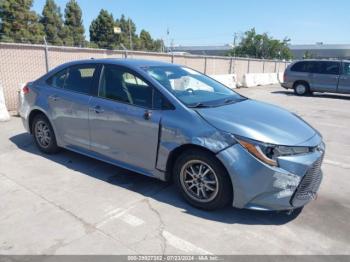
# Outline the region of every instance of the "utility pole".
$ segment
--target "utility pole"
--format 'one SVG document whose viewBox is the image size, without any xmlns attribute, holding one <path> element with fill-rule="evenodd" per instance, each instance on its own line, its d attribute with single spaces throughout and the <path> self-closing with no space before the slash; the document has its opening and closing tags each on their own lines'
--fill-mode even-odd
<svg viewBox="0 0 350 262">
<path fill-rule="evenodd" d="M 123 49 L 124 49 L 125 53 L 124 54 L 124 58 L 127 59 L 128 57 L 128 53 L 127 49 L 123 44 L 122 42 L 121 44 L 120 44 Z"/>
<path fill-rule="evenodd" d="M 161 52 L 164 53 L 165 51 L 164 43 L 164 39 L 162 37 L 161 42 L 162 40 L 161 48 Z"/>
<path fill-rule="evenodd" d="M 165 47 L 167 53 L 168 51 L 169 53 L 169 45 L 170 47 L 169 43 L 169 39 L 170 31 L 168 26 L 167 29 L 166 36 L 166 40 L 165 44 L 166 48 Z"/>
<path fill-rule="evenodd" d="M 171 52 L 175 51 L 174 50 L 174 39 L 172 39 L 171 42 Z"/>
<path fill-rule="evenodd" d="M 233 47 L 234 49 L 233 48 L 234 57 L 235 59 L 236 55 L 236 47 L 237 33 L 234 34 L 234 40 Z"/>
<path fill-rule="evenodd" d="M 129 36 L 130 50 L 133 50 L 132 36 L 131 29 L 131 20 L 129 17 Z"/>
<path fill-rule="evenodd" d="M 236 67 L 236 43 L 238 34 L 236 33 L 234 33 L 233 51 L 234 63 L 233 69 L 233 73 L 235 73 L 236 69 L 235 71 Z M 230 68 L 230 75 L 232 72 L 232 59 L 231 57 Z"/>
<path fill-rule="evenodd" d="M 46 72 L 50 71 L 49 70 L 49 66 L 48 55 L 48 45 L 45 35 L 43 38 L 45 46 L 45 60 Z"/>
</svg>

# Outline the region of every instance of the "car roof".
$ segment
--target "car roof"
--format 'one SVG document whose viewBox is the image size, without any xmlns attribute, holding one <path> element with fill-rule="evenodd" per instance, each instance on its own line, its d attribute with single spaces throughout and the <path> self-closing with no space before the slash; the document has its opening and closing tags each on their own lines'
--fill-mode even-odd
<svg viewBox="0 0 350 262">
<path fill-rule="evenodd" d="M 304 60 L 299 60 L 295 61 L 295 63 L 298 62 L 340 62 L 344 61 L 347 62 L 347 60 L 331 59 L 302 59 Z"/>
<path fill-rule="evenodd" d="M 125 66 L 133 68 L 138 67 L 142 67 L 163 66 L 175 66 L 173 65 L 175 64 L 158 61 L 151 60 L 135 59 L 120 59 L 116 58 L 98 59 L 91 58 L 91 59 L 82 60 L 78 60 L 70 62 L 64 64 L 64 66 L 82 64 L 101 63 L 118 65 Z"/>
</svg>

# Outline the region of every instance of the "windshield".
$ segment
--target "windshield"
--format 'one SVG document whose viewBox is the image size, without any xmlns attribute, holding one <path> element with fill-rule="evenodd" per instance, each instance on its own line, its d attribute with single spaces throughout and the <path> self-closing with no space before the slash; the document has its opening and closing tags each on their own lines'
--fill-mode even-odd
<svg viewBox="0 0 350 262">
<path fill-rule="evenodd" d="M 245 98 L 239 95 L 227 87 L 196 71 L 185 67 L 177 66 L 158 66 L 154 67 L 143 68 L 148 74 L 175 95 L 181 102 L 190 107 L 203 107 L 218 106 L 226 104 L 238 102 L 244 100 Z"/>
</svg>

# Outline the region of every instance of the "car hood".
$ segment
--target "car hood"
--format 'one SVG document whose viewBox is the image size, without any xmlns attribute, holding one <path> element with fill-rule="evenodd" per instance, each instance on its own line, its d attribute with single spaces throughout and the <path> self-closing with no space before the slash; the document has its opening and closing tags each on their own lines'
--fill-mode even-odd
<svg viewBox="0 0 350 262">
<path fill-rule="evenodd" d="M 240 102 L 218 107 L 202 108 L 195 109 L 205 120 L 218 129 L 236 135 L 246 137 L 251 139 L 273 144 L 282 145 L 299 145 L 310 139 L 316 135 L 316 131 L 308 124 L 300 118 L 286 110 L 276 106 L 248 99 Z"/>
</svg>

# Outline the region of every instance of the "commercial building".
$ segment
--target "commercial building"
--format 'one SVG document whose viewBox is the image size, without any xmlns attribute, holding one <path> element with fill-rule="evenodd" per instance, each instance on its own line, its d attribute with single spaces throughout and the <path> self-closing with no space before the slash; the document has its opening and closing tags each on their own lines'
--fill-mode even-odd
<svg viewBox="0 0 350 262">
<path fill-rule="evenodd" d="M 321 58 L 328 59 L 326 58 L 346 59 L 350 59 L 350 44 L 346 45 L 334 44 L 331 45 L 327 44 L 320 43 L 312 45 L 291 45 L 290 48 L 293 54 L 294 59 L 300 59 L 304 58 L 306 54 L 310 57 L 315 58 Z M 204 55 L 225 56 L 232 47 L 231 45 L 223 45 L 221 46 L 177 46 L 172 48 L 173 52 L 182 53 L 194 54 L 199 55 Z"/>
<path fill-rule="evenodd" d="M 224 45 L 220 46 L 176 46 L 168 49 L 171 50 L 177 53 L 185 53 L 197 55 L 202 55 L 221 56 L 226 56 L 227 53 L 232 49 L 232 45 Z"/>
<path fill-rule="evenodd" d="M 318 43 L 320 44 L 310 45 L 291 45 L 290 48 L 292 52 L 295 59 L 301 59 L 305 57 L 305 54 L 308 54 L 309 57 L 314 58 L 322 58 L 327 59 L 325 58 L 346 59 L 350 59 L 350 44 L 348 45 L 332 44 L 333 45 Z"/>
</svg>

